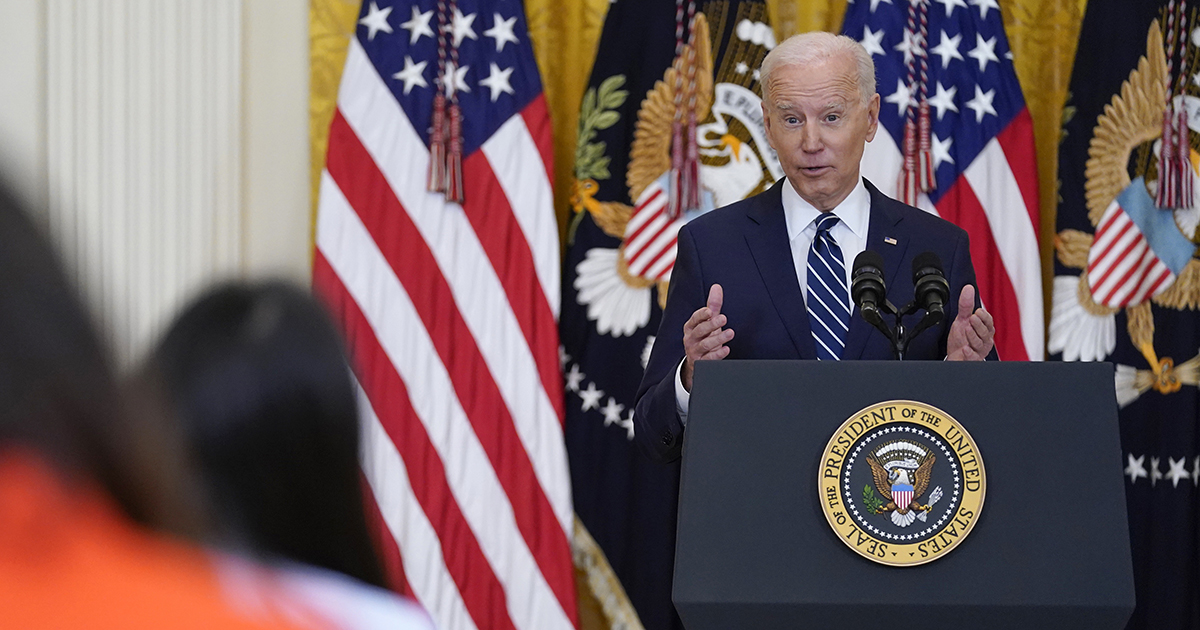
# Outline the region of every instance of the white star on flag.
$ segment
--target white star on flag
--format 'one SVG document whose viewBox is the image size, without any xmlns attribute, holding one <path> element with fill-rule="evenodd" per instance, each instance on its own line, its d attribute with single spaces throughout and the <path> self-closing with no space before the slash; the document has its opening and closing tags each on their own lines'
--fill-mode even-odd
<svg viewBox="0 0 1200 630">
<path fill-rule="evenodd" d="M 999 10 L 999 7 L 995 0 L 969 0 L 969 4 L 979 7 L 981 19 L 986 19 L 989 8 Z"/>
<path fill-rule="evenodd" d="M 885 98 L 886 102 L 895 104 L 898 109 L 899 115 L 903 117 L 908 107 L 917 105 L 910 88 L 902 80 L 898 78 L 896 91 Z"/>
<path fill-rule="evenodd" d="M 502 70 L 493 61 L 490 65 L 490 72 L 488 77 L 479 81 L 479 85 L 487 87 L 491 90 L 491 101 L 495 102 L 501 93 L 513 94 L 514 91 L 510 84 L 510 76 L 513 71 L 512 67 Z"/>
<path fill-rule="evenodd" d="M 410 56 L 406 55 L 404 69 L 392 75 L 394 79 L 400 80 L 404 82 L 404 94 L 408 95 L 414 85 L 421 87 L 427 87 L 427 83 L 423 75 L 428 62 L 423 60 L 419 63 L 414 63 Z"/>
<path fill-rule="evenodd" d="M 451 80 L 443 82 L 443 86 L 446 96 L 452 96 L 454 92 L 458 91 L 470 93 L 470 89 L 465 80 L 465 76 L 470 66 L 456 67 L 452 61 L 446 61 L 446 67 L 445 76 Z"/>
<path fill-rule="evenodd" d="M 1127 465 L 1124 470 L 1125 475 L 1130 476 L 1130 483 L 1135 483 L 1140 478 L 1145 478 L 1149 476 L 1144 465 L 1145 455 L 1135 458 L 1130 452 L 1127 456 Z"/>
<path fill-rule="evenodd" d="M 997 113 L 992 104 L 995 93 L 995 88 L 984 93 L 977 84 L 975 87 L 975 98 L 967 102 L 966 106 L 976 112 L 976 123 L 981 122 L 986 114 L 995 116 Z"/>
<path fill-rule="evenodd" d="M 954 161 L 949 152 L 949 149 L 953 142 L 953 137 L 947 137 L 944 141 L 939 139 L 935 134 L 931 138 L 932 142 L 931 149 L 934 162 L 934 170 L 936 171 L 944 161 L 954 165 Z"/>
<path fill-rule="evenodd" d="M 994 50 L 997 40 L 996 36 L 985 41 L 980 34 L 976 33 L 977 41 L 976 47 L 969 52 L 968 56 L 976 59 L 979 63 L 980 72 L 986 71 L 986 66 L 989 61 L 998 63 L 999 59 L 995 54 Z"/>
<path fill-rule="evenodd" d="M 888 4 L 892 4 L 891 0 L 870 0 L 870 10 L 873 14 L 877 9 L 879 4 L 884 3 Z"/>
<path fill-rule="evenodd" d="M 936 95 L 928 100 L 929 105 L 937 108 L 937 117 L 940 122 L 946 110 L 950 110 L 956 113 L 960 112 L 954 102 L 957 92 L 957 86 L 951 85 L 949 90 L 945 89 L 939 81 L 936 85 Z"/>
<path fill-rule="evenodd" d="M 1190 479 L 1190 475 L 1186 469 L 1186 458 L 1181 458 L 1177 461 L 1173 458 L 1168 458 L 1169 470 L 1166 474 L 1166 478 L 1171 479 L 1173 487 L 1177 487 L 1180 481 Z"/>
<path fill-rule="evenodd" d="M 474 13 L 464 16 L 458 8 L 455 8 L 451 24 L 444 27 L 444 31 L 452 33 L 453 39 L 453 45 L 456 47 L 460 46 L 463 39 L 466 38 L 477 40 L 477 36 L 472 27 L 476 14 Z"/>
<path fill-rule="evenodd" d="M 604 395 L 604 391 L 596 389 L 594 382 L 590 382 L 586 390 L 579 392 L 582 402 L 582 411 L 587 411 L 590 409 L 598 409 L 600 400 Z"/>
<path fill-rule="evenodd" d="M 412 5 L 412 16 L 410 20 L 401 24 L 401 27 L 411 32 L 410 45 L 416 44 L 422 35 L 433 37 L 434 33 L 430 26 L 430 22 L 433 15 L 432 10 L 423 13 L 419 11 L 418 6 Z"/>
<path fill-rule="evenodd" d="M 884 36 L 884 29 L 872 33 L 869 26 L 864 26 L 864 30 L 863 37 L 860 43 L 869 54 L 884 56 L 886 53 L 882 46 L 882 40 Z"/>
<path fill-rule="evenodd" d="M 484 31 L 484 36 L 491 37 L 495 40 L 497 52 L 501 52 L 506 43 L 510 42 L 516 44 L 518 41 L 514 33 L 514 26 L 517 18 L 514 16 L 505 21 L 499 13 L 494 13 L 494 20 L 492 28 Z"/>
<path fill-rule="evenodd" d="M 609 397 L 606 405 L 600 409 L 605 418 L 604 426 L 609 426 L 615 423 L 619 423 L 621 419 L 621 414 L 624 410 L 625 405 L 617 403 L 613 397 Z"/>
<path fill-rule="evenodd" d="M 903 53 L 906 64 L 913 59 L 915 50 L 920 42 L 921 36 L 915 32 L 905 30 L 903 34 L 902 41 L 894 46 L 893 49 Z"/>
<path fill-rule="evenodd" d="M 957 35 L 952 38 L 948 37 L 943 29 L 940 34 L 940 43 L 931 50 L 932 53 L 941 56 L 941 63 L 943 67 L 947 67 L 951 59 L 965 60 L 959 50 L 962 34 Z"/>
<path fill-rule="evenodd" d="M 574 364 L 565 377 L 565 387 L 567 391 L 576 392 L 580 391 L 580 385 L 585 375 L 580 370 L 578 364 Z"/>
<path fill-rule="evenodd" d="M 966 8 L 967 6 L 963 0 L 935 0 L 945 5 L 945 13 L 946 17 L 950 17 L 953 11 L 957 7 L 962 7 Z"/>
<path fill-rule="evenodd" d="M 393 9 L 391 6 L 381 9 L 377 6 L 376 2 L 372 1 L 367 15 L 360 19 L 359 24 L 368 27 L 368 41 L 373 41 L 374 36 L 380 31 L 391 34 L 393 30 L 387 19 Z"/>
</svg>

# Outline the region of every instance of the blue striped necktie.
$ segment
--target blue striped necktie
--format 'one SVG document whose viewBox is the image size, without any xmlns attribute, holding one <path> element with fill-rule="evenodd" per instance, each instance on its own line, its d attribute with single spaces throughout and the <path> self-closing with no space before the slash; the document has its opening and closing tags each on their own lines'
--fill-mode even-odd
<svg viewBox="0 0 1200 630">
<path fill-rule="evenodd" d="M 817 219 L 816 232 L 809 253 L 807 267 L 807 296 L 806 303 L 810 326 L 814 338 L 818 360 L 840 360 L 843 352 L 850 318 L 849 295 L 841 249 L 830 233 L 830 229 L 836 225 L 840 218 L 831 213 L 825 213 Z"/>
</svg>

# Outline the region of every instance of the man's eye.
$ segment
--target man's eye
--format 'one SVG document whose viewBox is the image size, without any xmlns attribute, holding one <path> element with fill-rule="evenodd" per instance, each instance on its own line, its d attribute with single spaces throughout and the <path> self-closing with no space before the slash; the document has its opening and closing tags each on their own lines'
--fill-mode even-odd
<svg viewBox="0 0 1200 630">
<path fill-rule="evenodd" d="M 795 124 L 799 122 L 799 119 L 795 117 L 785 117 L 785 122 L 789 124 Z"/>
<path fill-rule="evenodd" d="M 837 121 L 840 117 L 840 116 L 835 114 L 831 114 L 826 116 L 827 123 L 828 122 L 833 122 Z"/>
</svg>

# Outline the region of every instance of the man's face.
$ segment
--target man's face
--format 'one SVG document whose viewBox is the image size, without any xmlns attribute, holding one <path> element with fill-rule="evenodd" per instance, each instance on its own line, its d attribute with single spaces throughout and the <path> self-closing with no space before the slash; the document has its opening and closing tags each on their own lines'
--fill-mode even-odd
<svg viewBox="0 0 1200 630">
<path fill-rule="evenodd" d="M 859 179 L 859 167 L 865 144 L 873 138 L 878 127 L 879 97 L 876 93 L 864 106 L 859 89 L 856 66 L 850 55 L 841 55 L 806 66 L 793 65 L 776 69 L 765 89 L 763 108 L 768 141 L 777 153 L 786 176 L 801 197 L 822 212 L 832 210 L 853 190 Z"/>
</svg>

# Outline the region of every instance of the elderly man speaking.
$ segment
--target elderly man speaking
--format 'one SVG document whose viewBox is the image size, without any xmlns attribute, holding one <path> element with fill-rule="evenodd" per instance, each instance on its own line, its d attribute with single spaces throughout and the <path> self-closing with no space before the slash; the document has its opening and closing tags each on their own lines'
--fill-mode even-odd
<svg viewBox="0 0 1200 630">
<path fill-rule="evenodd" d="M 854 40 L 822 31 L 793 36 L 772 50 L 761 65 L 765 133 L 787 176 L 763 193 L 708 213 L 683 227 L 678 234 L 678 254 L 657 339 L 639 390 L 634 418 L 638 443 L 652 458 L 668 461 L 679 458 L 696 360 L 747 359 L 887 360 L 893 357 L 890 341 L 858 316 L 849 294 L 851 263 L 865 249 L 881 254 L 887 278 L 896 278 L 923 252 L 934 252 L 943 262 L 954 300 L 946 304 L 943 322 L 912 342 L 904 358 L 931 360 L 981 360 L 993 354 L 993 319 L 977 302 L 967 233 L 951 223 L 890 198 L 859 175 L 864 147 L 876 134 L 880 103 L 871 56 Z M 909 302 L 914 287 L 893 281 L 887 295 L 895 305 Z"/>
</svg>

